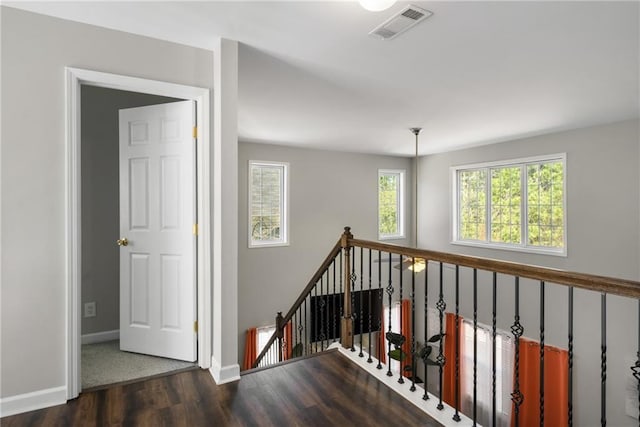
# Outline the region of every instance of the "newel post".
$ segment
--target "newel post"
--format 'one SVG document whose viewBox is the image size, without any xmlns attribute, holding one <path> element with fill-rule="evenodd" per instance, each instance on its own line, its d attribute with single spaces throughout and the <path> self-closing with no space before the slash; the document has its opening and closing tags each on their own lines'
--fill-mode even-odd
<svg viewBox="0 0 640 427">
<path fill-rule="evenodd" d="M 351 300 L 351 248 L 350 239 L 354 239 L 350 231 L 350 227 L 344 227 L 344 232 L 341 238 L 341 246 L 343 251 L 344 265 L 344 286 L 343 317 L 341 320 L 341 345 L 345 348 L 352 348 L 353 344 L 353 324 Z"/>
<path fill-rule="evenodd" d="M 283 351 L 282 347 L 284 334 L 284 328 L 282 312 L 277 312 L 276 321 L 276 334 L 278 342 L 278 361 L 281 362 L 283 361 Z"/>
</svg>

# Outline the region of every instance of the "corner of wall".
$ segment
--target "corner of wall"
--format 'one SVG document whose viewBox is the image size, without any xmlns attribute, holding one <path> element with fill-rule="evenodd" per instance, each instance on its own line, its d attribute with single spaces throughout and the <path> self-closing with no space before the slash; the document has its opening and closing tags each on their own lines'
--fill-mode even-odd
<svg viewBox="0 0 640 427">
<path fill-rule="evenodd" d="M 240 380 L 240 369 L 239 364 L 234 364 L 222 367 L 219 363 L 213 356 L 211 362 L 211 367 L 209 370 L 216 384 L 219 385 Z"/>
</svg>

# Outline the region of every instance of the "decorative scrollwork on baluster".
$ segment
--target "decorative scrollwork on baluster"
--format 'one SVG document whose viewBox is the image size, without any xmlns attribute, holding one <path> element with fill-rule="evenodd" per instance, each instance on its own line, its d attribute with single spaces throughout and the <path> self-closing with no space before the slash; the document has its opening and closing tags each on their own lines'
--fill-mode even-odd
<svg viewBox="0 0 640 427">
<path fill-rule="evenodd" d="M 519 376 L 520 368 L 520 338 L 524 332 L 524 328 L 520 323 L 520 318 L 517 314 L 514 319 L 514 323 L 510 328 L 514 337 L 515 347 L 514 383 L 514 389 L 511 395 L 511 399 L 514 404 L 515 418 L 515 425 L 519 426 L 519 410 L 524 401 L 524 396 L 520 389 L 520 380 Z"/>
<path fill-rule="evenodd" d="M 436 304 L 436 308 L 438 309 L 439 315 L 440 337 L 444 336 L 444 312 L 446 308 L 446 304 L 444 300 L 443 287 L 443 264 L 440 262 L 439 269 L 439 298 Z M 439 371 L 439 402 L 437 406 L 438 411 L 444 409 L 442 398 L 443 384 L 443 369 L 446 362 L 446 359 L 443 353 L 443 345 L 440 345 L 436 361 L 438 363 Z"/>
</svg>

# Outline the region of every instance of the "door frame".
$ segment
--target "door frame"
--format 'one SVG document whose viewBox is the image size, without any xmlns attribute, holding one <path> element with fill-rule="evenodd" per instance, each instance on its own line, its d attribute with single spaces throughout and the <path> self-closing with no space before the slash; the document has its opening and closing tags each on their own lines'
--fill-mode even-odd
<svg viewBox="0 0 640 427">
<path fill-rule="evenodd" d="M 198 124 L 196 155 L 197 214 L 198 222 L 196 288 L 198 329 L 197 333 L 198 347 L 197 354 L 199 367 L 206 369 L 211 367 L 212 294 L 211 285 L 211 200 L 210 104 L 210 89 L 69 67 L 65 67 L 65 108 L 65 182 L 66 192 L 65 208 L 66 310 L 66 382 L 68 399 L 76 398 L 81 390 L 80 362 L 81 358 L 81 199 L 81 86 L 83 85 L 136 92 L 197 101 L 196 119 Z"/>
</svg>

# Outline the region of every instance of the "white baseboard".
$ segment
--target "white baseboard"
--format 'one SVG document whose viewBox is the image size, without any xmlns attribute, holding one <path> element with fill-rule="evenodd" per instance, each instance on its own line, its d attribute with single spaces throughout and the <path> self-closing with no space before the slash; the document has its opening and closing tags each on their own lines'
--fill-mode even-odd
<svg viewBox="0 0 640 427">
<path fill-rule="evenodd" d="M 112 331 L 107 331 L 95 333 L 87 334 L 81 336 L 81 345 L 91 344 L 110 341 L 117 340 L 119 339 L 119 330 L 110 330 Z"/>
<path fill-rule="evenodd" d="M 444 426 L 457 426 L 472 425 L 473 421 L 463 414 L 459 413 L 461 420 L 460 422 L 453 421 L 454 409 L 445 403 L 442 410 L 436 409 L 439 402 L 439 398 L 428 392 L 430 398 L 423 401 L 424 389 L 420 384 L 416 385 L 417 389 L 413 392 L 410 390 L 412 383 L 408 380 L 401 384 L 397 383 L 398 375 L 397 371 L 393 377 L 386 376 L 387 369 L 376 369 L 377 364 L 367 362 L 369 356 L 365 351 L 361 351 L 365 357 L 358 357 L 359 353 L 343 348 L 339 341 L 330 345 L 329 349 L 337 348 L 339 352 L 384 384 Z M 375 361 L 378 361 L 375 357 L 370 357 Z M 356 344 L 355 348 L 360 349 Z"/>
<path fill-rule="evenodd" d="M 0 417 L 4 417 L 17 414 L 45 408 L 67 403 L 67 390 L 65 386 L 62 386 L 4 398 L 0 398 Z"/>
<path fill-rule="evenodd" d="M 240 380 L 240 368 L 238 364 L 229 365 L 224 367 L 221 367 L 217 360 L 212 357 L 211 367 L 209 370 L 216 384 L 220 385 L 231 382 Z"/>
</svg>

